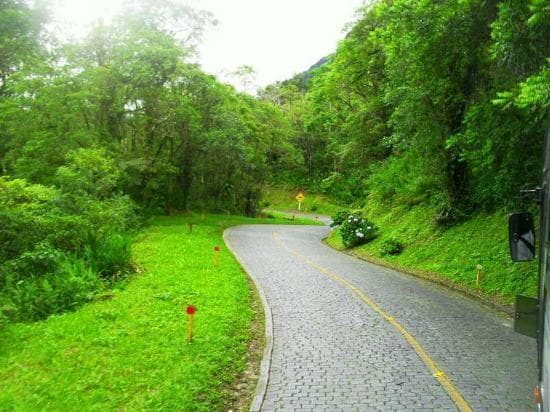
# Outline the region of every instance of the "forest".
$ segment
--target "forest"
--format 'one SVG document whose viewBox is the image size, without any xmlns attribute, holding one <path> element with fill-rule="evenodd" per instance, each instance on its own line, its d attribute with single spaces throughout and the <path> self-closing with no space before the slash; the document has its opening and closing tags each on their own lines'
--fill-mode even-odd
<svg viewBox="0 0 550 412">
<path fill-rule="evenodd" d="M 261 89 L 256 97 L 239 91 L 206 73 L 192 61 L 202 34 L 212 23 L 214 16 L 170 0 L 136 2 L 111 24 L 98 23 L 83 41 L 65 42 L 48 29 L 48 11 L 22 0 L 0 0 L 0 323 L 31 321 L 72 309 L 90 300 L 103 284 L 117 283 L 134 270 L 131 254 L 131 236 L 153 216 L 192 211 L 254 216 L 261 211 L 263 189 L 270 184 L 324 193 L 348 208 L 424 208 L 430 220 L 445 229 L 481 214 L 505 210 L 518 204 L 517 190 L 537 186 L 541 172 L 543 143 L 550 100 L 550 5 L 547 0 L 465 0 L 461 1 L 381 0 L 363 8 L 357 21 L 332 55 L 314 70 Z"/>
</svg>

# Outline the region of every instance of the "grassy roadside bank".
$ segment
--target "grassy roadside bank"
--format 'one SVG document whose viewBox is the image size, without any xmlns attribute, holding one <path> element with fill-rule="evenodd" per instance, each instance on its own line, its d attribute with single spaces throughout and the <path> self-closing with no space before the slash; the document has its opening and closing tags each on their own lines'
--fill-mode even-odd
<svg viewBox="0 0 550 412">
<path fill-rule="evenodd" d="M 251 219 L 227 216 L 192 216 L 159 217 L 135 239 L 133 247 L 134 259 L 142 269 L 128 284 L 124 290 L 115 291 L 75 312 L 54 316 L 40 322 L 8 325 L 0 331 L 0 410 L 72 410 L 77 406 L 79 410 L 219 410 L 226 406 L 243 405 L 243 392 L 235 392 L 234 383 L 252 381 L 254 372 L 247 368 L 249 346 L 255 329 L 250 327 L 258 308 L 247 279 L 239 265 L 223 244 L 222 233 L 225 228 L 239 224 L 256 223 L 292 223 L 287 219 Z M 196 305 L 194 342 L 186 343 L 187 319 L 184 312 L 187 304 Z M 217 244 L 221 247 L 219 268 L 213 268 L 214 248 Z M 188 223 L 193 223 L 193 230 L 189 231 Z M 294 223 L 307 223 L 303 218 Z"/>
<path fill-rule="evenodd" d="M 301 212 L 306 213 L 326 215 L 333 215 L 344 207 L 337 204 L 326 196 L 321 194 L 310 193 L 306 191 L 297 189 L 291 190 L 285 188 L 273 187 L 268 187 L 264 189 L 261 203 L 263 208 L 271 212 L 278 211 L 287 212 L 297 210 L 298 206 L 295 196 L 300 192 L 304 194 L 305 198 L 301 206 Z"/>
<path fill-rule="evenodd" d="M 355 255 L 370 261 L 407 272 L 464 290 L 500 305 L 511 305 L 516 294 L 536 295 L 537 262 L 513 263 L 508 255 L 507 224 L 507 212 L 503 211 L 485 215 L 477 215 L 462 223 L 445 229 L 436 226 L 432 219 L 433 211 L 428 208 L 418 206 L 413 208 L 369 208 L 370 213 L 364 213 L 380 228 L 378 237 L 371 242 L 349 250 Z M 395 255 L 383 254 L 383 248 L 391 238 L 404 246 L 402 253 Z M 336 229 L 326 241 L 331 246 L 340 250 L 345 250 L 340 233 Z M 477 264 L 482 265 L 480 284 L 476 284 Z"/>
<path fill-rule="evenodd" d="M 347 250 L 337 229 L 325 240 L 328 245 L 372 262 L 425 278 L 480 298 L 487 303 L 509 310 L 516 294 L 535 296 L 537 292 L 537 261 L 515 263 L 509 258 L 507 231 L 507 218 L 509 211 L 502 210 L 491 214 L 478 214 L 463 222 L 447 228 L 439 227 L 433 219 L 435 211 L 425 206 L 403 207 L 390 207 L 378 205 L 371 201 L 362 212 L 379 228 L 377 237 L 372 242 Z M 274 210 L 284 211 L 296 208 L 293 191 L 282 188 L 270 188 L 263 197 L 268 205 L 265 210 L 272 214 Z M 320 214 L 333 215 L 346 207 L 337 205 L 324 195 L 307 194 L 305 198 L 314 201 Z M 387 254 L 388 245 L 396 242 L 403 246 L 403 251 L 396 255 Z M 477 265 L 482 265 L 480 283 L 476 285 Z"/>
</svg>

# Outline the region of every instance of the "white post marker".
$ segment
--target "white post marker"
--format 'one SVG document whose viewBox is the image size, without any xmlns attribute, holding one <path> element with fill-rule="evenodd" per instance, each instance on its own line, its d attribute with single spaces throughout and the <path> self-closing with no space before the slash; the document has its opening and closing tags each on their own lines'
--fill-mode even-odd
<svg viewBox="0 0 550 412">
<path fill-rule="evenodd" d="M 297 194 L 295 198 L 298 202 L 298 210 L 300 213 L 301 209 L 301 204 L 305 198 L 305 197 L 301 192 Z"/>
<path fill-rule="evenodd" d="M 476 275 L 476 285 L 479 285 L 481 276 L 481 272 L 483 268 L 484 267 L 480 264 L 477 264 L 476 267 L 477 272 Z"/>
</svg>

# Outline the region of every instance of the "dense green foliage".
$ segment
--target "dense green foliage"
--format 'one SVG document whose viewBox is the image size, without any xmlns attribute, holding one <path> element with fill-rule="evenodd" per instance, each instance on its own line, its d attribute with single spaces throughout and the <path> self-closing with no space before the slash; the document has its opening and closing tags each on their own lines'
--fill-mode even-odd
<svg viewBox="0 0 550 412">
<path fill-rule="evenodd" d="M 39 319 L 54 313 L 71 309 L 93 298 L 94 294 L 113 284 L 112 277 L 123 278 L 130 270 L 129 238 L 123 235 L 136 219 L 132 202 L 126 196 L 114 195 L 99 199 L 85 191 L 81 186 L 64 192 L 54 187 L 31 184 L 21 179 L 10 180 L 0 176 L 0 323 L 8 320 L 15 321 Z M 60 166 L 59 171 L 67 174 L 72 168 L 69 161 L 66 166 Z M 104 179 L 108 179 L 108 174 L 103 174 Z M 93 190 L 99 190 L 99 183 Z"/>
<path fill-rule="evenodd" d="M 287 169 L 293 158 L 293 147 L 286 142 L 292 126 L 281 111 L 273 105 L 236 92 L 232 87 L 220 83 L 189 62 L 195 44 L 212 16 L 168 0 L 135 2 L 111 25 L 98 24 L 80 43 L 61 44 L 44 35 L 45 15 L 22 0 L 1 0 L 0 9 L 0 321 L 39 319 L 77 306 L 113 284 L 131 269 L 128 231 L 137 225 L 136 214 L 161 214 L 175 210 L 207 210 L 255 216 L 259 208 L 260 188 L 267 177 Z"/>
<path fill-rule="evenodd" d="M 363 8 L 361 16 L 336 51 L 312 71 L 270 86 L 260 93 L 260 98 L 278 104 L 293 124 L 292 142 L 302 156 L 286 182 L 330 195 L 349 207 L 361 209 L 379 225 L 378 237 L 354 252 L 411 270 L 422 269 L 472 288 L 472 271 L 478 262 L 488 269 L 480 289 L 487 293 L 511 296 L 517 293 L 533 294 L 536 283 L 534 264 L 513 265 L 506 254 L 505 211 L 518 207 L 518 190 L 540 185 L 546 119 L 550 105 L 550 18 L 547 0 L 467 0 L 461 1 L 381 0 Z M 331 244 L 341 247 L 353 246 L 356 231 L 342 227 L 332 235 Z M 337 219 L 343 227 L 347 222 L 343 213 Z"/>
<path fill-rule="evenodd" d="M 361 212 L 351 212 L 344 218 L 342 223 L 339 228 L 339 232 L 346 247 L 357 246 L 371 241 L 376 237 L 377 229 L 375 225 L 363 216 Z"/>
<path fill-rule="evenodd" d="M 461 1 L 381 0 L 363 8 L 361 16 L 333 55 L 323 58 L 307 73 L 263 89 L 256 99 L 216 80 L 191 61 L 202 34 L 214 17 L 171 0 L 130 2 L 123 14 L 108 25 L 100 23 L 80 42 L 61 43 L 44 30 L 48 15 L 25 0 L 0 0 L 0 322 L 37 319 L 78 306 L 125 276 L 132 269 L 128 235 L 144 215 L 169 213 L 178 210 L 203 210 L 252 215 L 272 203 L 295 209 L 294 197 L 283 199 L 271 185 L 281 184 L 309 191 L 302 206 L 311 212 L 333 214 L 338 208 L 308 194 L 321 191 L 352 207 L 423 207 L 438 226 L 449 227 L 481 212 L 498 210 L 513 203 L 518 189 L 538 184 L 545 117 L 550 103 L 550 22 L 546 0 L 465 0 Z M 243 65 L 241 76 L 253 74 L 252 68 Z M 397 241 L 384 247 L 388 254 L 397 248 Z"/>
<path fill-rule="evenodd" d="M 464 1 L 382 0 L 364 8 L 362 16 L 326 63 L 316 70 L 303 92 L 303 77 L 271 86 L 263 92 L 262 97 L 279 103 L 295 127 L 294 143 L 303 155 L 302 165 L 294 170 L 309 185 L 337 197 L 343 201 L 361 206 L 370 198 L 387 205 L 430 205 L 438 222 L 448 225 L 478 210 L 495 210 L 514 201 L 518 188 L 534 186 L 540 179 L 545 117 L 550 103 L 549 59 L 550 55 L 550 21 L 546 1 L 507 0 L 503 1 L 468 0 Z"/>
</svg>

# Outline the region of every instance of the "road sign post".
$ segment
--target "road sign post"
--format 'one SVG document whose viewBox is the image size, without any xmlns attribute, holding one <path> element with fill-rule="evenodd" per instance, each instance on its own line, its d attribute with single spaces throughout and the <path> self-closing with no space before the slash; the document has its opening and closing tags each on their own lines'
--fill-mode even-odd
<svg viewBox="0 0 550 412">
<path fill-rule="evenodd" d="M 295 198 L 298 202 L 298 210 L 300 213 L 301 209 L 301 205 L 304 200 L 305 200 L 305 196 L 300 192 L 300 194 L 299 192 Z"/>
</svg>

